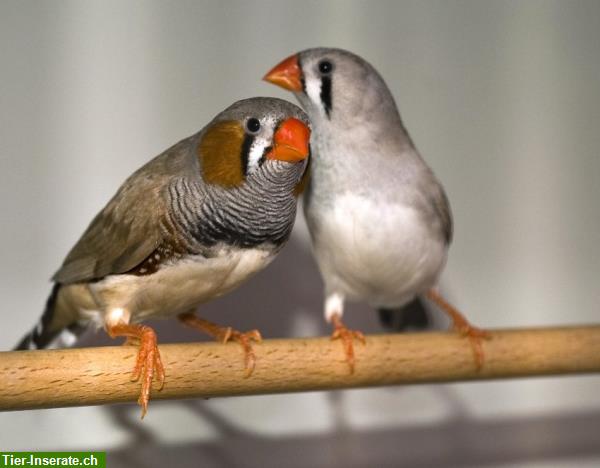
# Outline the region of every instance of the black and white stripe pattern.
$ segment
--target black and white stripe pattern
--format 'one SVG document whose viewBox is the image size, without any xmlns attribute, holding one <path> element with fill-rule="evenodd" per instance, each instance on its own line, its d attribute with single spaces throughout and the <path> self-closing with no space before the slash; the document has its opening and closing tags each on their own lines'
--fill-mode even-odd
<svg viewBox="0 0 600 468">
<path fill-rule="evenodd" d="M 69 347 L 73 345 L 79 337 L 87 328 L 83 323 L 76 322 L 61 330 L 51 331 L 50 328 L 54 314 L 56 300 L 61 285 L 56 282 L 48 299 L 42 316 L 31 332 L 25 335 L 19 343 L 14 349 L 19 350 L 51 349 Z"/>
<path fill-rule="evenodd" d="M 331 119 L 331 113 L 333 105 L 332 77 L 332 73 L 324 75 L 315 70 L 305 70 L 303 67 L 302 57 L 299 56 L 298 61 L 299 65 L 304 71 L 301 76 L 302 94 L 297 96 L 301 103 L 306 107 L 316 106 L 326 119 Z M 312 65 L 316 67 L 317 64 Z"/>
<path fill-rule="evenodd" d="M 252 148 L 255 138 L 254 136 L 249 134 L 245 134 L 244 139 L 242 145 L 241 154 L 242 168 L 242 172 L 245 177 L 248 173 L 249 165 L 249 159 Z"/>
<path fill-rule="evenodd" d="M 294 222 L 296 210 L 296 200 L 292 192 L 302 172 L 303 165 L 274 161 L 270 161 L 248 176 L 245 183 L 239 187 L 226 189 L 221 187 L 204 185 L 185 179 L 179 179 L 170 186 L 169 193 L 171 206 L 170 215 L 179 233 L 184 239 L 191 252 L 197 253 L 221 243 L 244 248 L 250 248 L 269 243 L 278 246 L 283 244 L 289 236 Z"/>
</svg>

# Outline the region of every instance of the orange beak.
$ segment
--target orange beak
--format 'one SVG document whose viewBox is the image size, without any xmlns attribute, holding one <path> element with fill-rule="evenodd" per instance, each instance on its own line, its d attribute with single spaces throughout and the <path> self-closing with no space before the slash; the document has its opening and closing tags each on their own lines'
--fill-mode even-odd
<svg viewBox="0 0 600 468">
<path fill-rule="evenodd" d="M 288 90 L 295 92 L 299 92 L 303 90 L 302 81 L 302 73 L 298 61 L 298 55 L 296 54 L 287 58 L 281 62 L 266 74 L 262 79 Z"/>
<path fill-rule="evenodd" d="M 268 159 L 272 159 L 290 162 L 298 162 L 305 159 L 309 154 L 309 150 L 310 130 L 306 124 L 295 118 L 288 118 L 282 124 L 275 133 L 273 147 L 266 156 Z"/>
</svg>

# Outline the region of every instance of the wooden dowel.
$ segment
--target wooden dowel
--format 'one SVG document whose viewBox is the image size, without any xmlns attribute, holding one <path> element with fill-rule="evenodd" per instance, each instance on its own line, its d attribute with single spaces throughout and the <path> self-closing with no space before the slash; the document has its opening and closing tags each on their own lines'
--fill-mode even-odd
<svg viewBox="0 0 600 468">
<path fill-rule="evenodd" d="M 159 346 L 167 374 L 163 391 L 153 390 L 151 399 L 166 399 L 264 394 L 431 382 L 440 382 L 596 372 L 600 372 L 600 326 L 583 327 L 493 331 L 491 339 L 484 343 L 485 363 L 480 371 L 476 371 L 472 350 L 468 341 L 453 333 L 422 333 L 368 336 L 366 346 L 356 343 L 356 370 L 350 376 L 340 343 L 326 338 L 278 340 L 266 340 L 254 346 L 257 359 L 255 371 L 249 378 L 244 378 L 242 347 L 235 343 L 166 344 Z M 129 380 L 138 348 L 131 346 L 89 348 L 39 351 L 0 352 L 0 410 L 10 410 L 104 404 L 137 400 L 141 384 Z"/>
</svg>

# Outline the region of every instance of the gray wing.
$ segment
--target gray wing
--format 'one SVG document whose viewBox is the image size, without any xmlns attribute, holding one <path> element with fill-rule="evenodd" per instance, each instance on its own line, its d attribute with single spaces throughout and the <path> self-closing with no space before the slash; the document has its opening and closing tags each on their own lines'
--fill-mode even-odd
<svg viewBox="0 0 600 468">
<path fill-rule="evenodd" d="M 427 217 L 427 223 L 436 229 L 448 246 L 451 243 L 453 235 L 453 220 L 450 205 L 446 194 L 441 184 L 433 173 L 430 168 L 424 166 L 425 170 L 418 179 L 417 192 L 421 195 L 417 197 L 416 202 L 421 206 L 422 215 Z"/>
<path fill-rule="evenodd" d="M 160 226 L 167 213 L 166 194 L 167 188 L 173 178 L 189 168 L 188 150 L 191 138 L 184 140 L 154 159 L 130 176 L 120 188 L 116 194 L 95 218 L 67 256 L 61 267 L 51 279 L 61 284 L 95 280 L 110 274 L 117 274 L 129 271 L 145 260 L 163 241 L 163 231 Z"/>
<path fill-rule="evenodd" d="M 443 234 L 447 244 L 451 243 L 453 236 L 453 220 L 449 202 L 446 194 L 443 188 L 439 184 L 439 192 L 432 200 L 433 206 L 441 221 L 441 226 Z"/>
</svg>

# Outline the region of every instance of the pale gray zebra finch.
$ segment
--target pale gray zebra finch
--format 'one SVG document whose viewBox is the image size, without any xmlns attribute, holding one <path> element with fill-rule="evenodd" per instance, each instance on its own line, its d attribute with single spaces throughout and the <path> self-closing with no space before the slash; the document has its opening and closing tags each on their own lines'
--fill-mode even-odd
<svg viewBox="0 0 600 468">
<path fill-rule="evenodd" d="M 353 339 L 365 340 L 361 333 L 347 329 L 341 320 L 345 300 L 364 301 L 377 308 L 392 309 L 400 308 L 421 295 L 425 295 L 439 305 L 452 318 L 455 328 L 470 339 L 479 368 L 483 362 L 482 338 L 489 336 L 485 332 L 470 325 L 465 318 L 433 289 L 445 264 L 453 229 L 449 203 L 440 183 L 418 152 L 403 125 L 392 94 L 377 71 L 363 59 L 345 50 L 326 48 L 304 50 L 287 58 L 271 70 L 263 79 L 293 92 L 311 119 L 313 130 L 311 141 L 313 152 L 308 185 L 304 197 L 304 209 L 312 240 L 314 253 L 325 284 L 325 318 L 334 325 L 334 337 L 341 339 L 351 371 L 354 367 Z"/>
<path fill-rule="evenodd" d="M 307 115 L 293 104 L 275 98 L 253 98 L 237 102 L 219 114 L 202 130 L 176 144 L 133 173 L 94 219 L 53 277 L 55 284 L 40 322 L 20 343 L 19 350 L 71 345 L 80 331 L 90 325 L 103 326 L 111 337 L 123 336 L 139 342 L 139 351 L 132 378 L 141 379 L 139 403 L 146 414 L 153 378 L 161 388 L 165 377 L 154 330 L 140 323 L 144 319 L 177 316 L 186 324 L 201 329 L 221 341 L 236 340 L 243 346 L 247 376 L 252 372 L 256 361 L 250 341 L 261 339 L 257 330 L 243 333 L 208 322 L 193 315 L 196 306 L 230 291 L 270 263 L 289 237 L 295 220 L 297 197 L 309 154 L 310 129 Z"/>
</svg>

